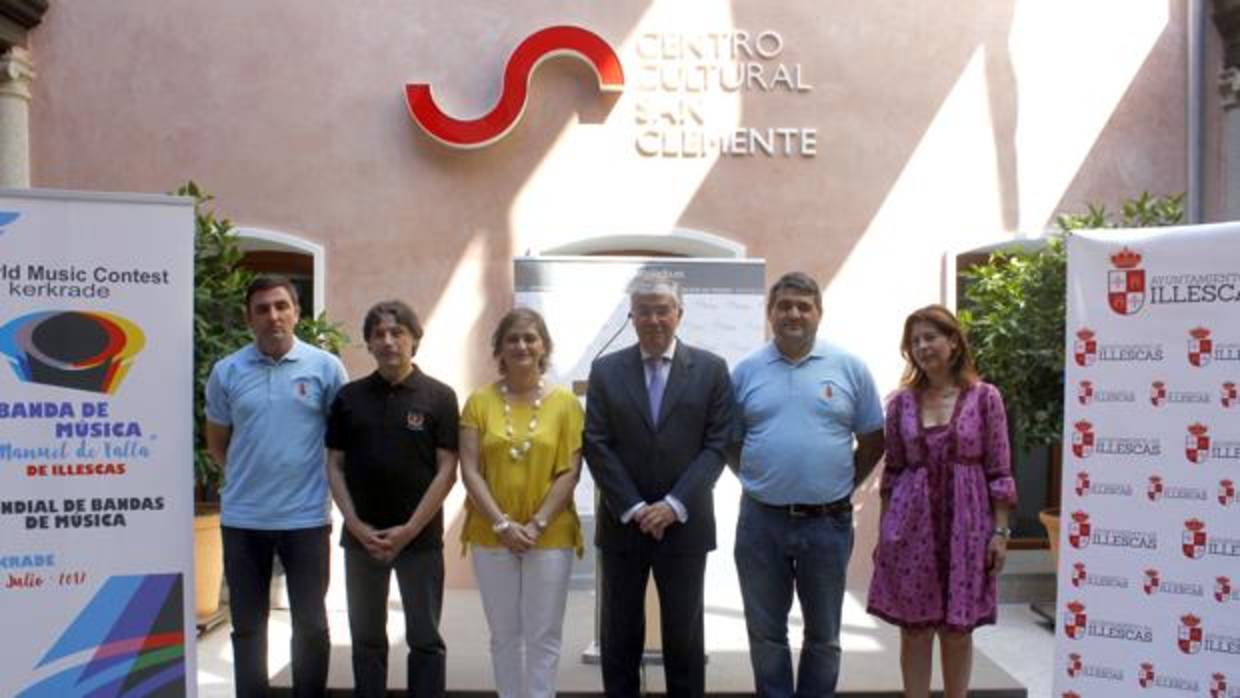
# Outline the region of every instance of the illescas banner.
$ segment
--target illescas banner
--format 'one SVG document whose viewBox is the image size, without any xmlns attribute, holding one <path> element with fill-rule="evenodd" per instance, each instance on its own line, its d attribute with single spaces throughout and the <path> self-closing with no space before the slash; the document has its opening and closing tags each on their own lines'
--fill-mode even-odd
<svg viewBox="0 0 1240 698">
<path fill-rule="evenodd" d="M 1240 466 L 1240 223 L 1134 231 L 1092 231 L 1073 235 L 1068 242 L 1067 341 L 1062 509 L 1058 582 L 1055 697 L 1197 695 L 1217 698 L 1240 697 L 1240 503 L 1237 499 Z"/>
<path fill-rule="evenodd" d="M 176 197 L 0 190 L 0 463 L 0 629 L 5 650 L 0 655 L 0 696 L 34 697 L 149 695 L 195 696 L 192 538 L 192 373 L 193 209 L 191 201 Z"/>
</svg>

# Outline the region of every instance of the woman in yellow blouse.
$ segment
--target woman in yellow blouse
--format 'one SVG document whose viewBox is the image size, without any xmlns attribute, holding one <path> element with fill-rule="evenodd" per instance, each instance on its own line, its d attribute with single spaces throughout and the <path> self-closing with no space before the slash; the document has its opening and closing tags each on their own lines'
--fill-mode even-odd
<svg viewBox="0 0 1240 698">
<path fill-rule="evenodd" d="M 579 556 L 583 550 L 580 523 L 571 501 L 580 470 L 583 412 L 576 397 L 565 388 L 547 386 L 543 377 L 553 345 L 542 317 L 532 309 L 516 308 L 503 317 L 492 336 L 493 355 L 498 361 L 500 379 L 477 390 L 467 399 L 461 419 L 460 454 L 462 478 L 469 494 L 466 522 L 462 534 L 463 545 L 471 547 L 473 565 L 491 635 L 491 651 L 497 691 L 500 698 L 554 697 L 566 600 L 574 552 Z"/>
</svg>

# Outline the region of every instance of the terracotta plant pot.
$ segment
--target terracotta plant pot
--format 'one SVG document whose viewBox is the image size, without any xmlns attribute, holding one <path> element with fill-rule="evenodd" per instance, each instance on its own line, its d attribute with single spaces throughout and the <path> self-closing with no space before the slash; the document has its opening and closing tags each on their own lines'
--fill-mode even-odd
<svg viewBox="0 0 1240 698">
<path fill-rule="evenodd" d="M 1060 523 L 1060 509 L 1056 507 L 1042 510 L 1038 515 L 1040 521 L 1047 531 L 1048 535 L 1050 552 L 1054 566 L 1058 570 L 1058 554 Z"/>
<path fill-rule="evenodd" d="M 210 508 L 199 506 L 194 519 L 196 610 L 196 617 L 201 621 L 209 618 L 218 611 L 220 604 L 220 594 L 223 572 L 222 540 L 218 507 Z"/>
</svg>

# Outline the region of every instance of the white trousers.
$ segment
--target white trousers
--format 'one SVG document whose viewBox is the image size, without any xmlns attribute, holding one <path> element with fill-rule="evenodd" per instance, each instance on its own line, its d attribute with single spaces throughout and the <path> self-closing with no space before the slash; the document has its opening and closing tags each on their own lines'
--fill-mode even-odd
<svg viewBox="0 0 1240 698">
<path fill-rule="evenodd" d="M 562 638 L 562 629 L 573 556 L 573 549 L 539 549 L 516 555 L 503 548 L 491 548 L 474 545 L 470 547 L 473 566 L 491 635 L 490 645 L 496 688 L 499 698 L 549 698 L 554 696 Z"/>
</svg>

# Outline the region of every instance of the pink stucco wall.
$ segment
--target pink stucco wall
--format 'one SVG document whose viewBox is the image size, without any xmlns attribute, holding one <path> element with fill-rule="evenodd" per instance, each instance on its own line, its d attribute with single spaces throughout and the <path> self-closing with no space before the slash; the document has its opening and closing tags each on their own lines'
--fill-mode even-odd
<svg viewBox="0 0 1240 698">
<path fill-rule="evenodd" d="M 676 2 L 672 0 L 411 2 L 310 3 L 299 0 L 56 2 L 31 38 L 37 72 L 31 115 L 33 186 L 161 193 L 192 177 L 217 196 L 217 208 L 239 224 L 282 231 L 325 245 L 328 256 L 327 303 L 332 316 L 355 328 L 370 302 L 394 295 L 435 316 L 422 351 L 444 363 L 426 368 L 449 379 L 462 394 L 492 375 L 485 338 L 511 295 L 511 256 L 601 230 L 661 234 L 677 226 L 704 230 L 746 245 L 751 256 L 767 259 L 769 275 L 802 268 L 832 286 L 824 326 L 885 365 L 877 372 L 884 391 L 895 385 L 895 338 L 904 310 L 938 300 L 942 254 L 981 241 L 1041 232 L 1059 209 L 1080 209 L 1086 201 L 1114 203 L 1143 190 L 1167 194 L 1185 189 L 1185 33 L 1183 0 L 1065 3 L 982 0 L 825 3 L 820 0 Z M 429 81 L 447 109 L 462 116 L 481 114 L 494 102 L 504 61 L 517 42 L 539 28 L 564 22 L 588 27 L 615 45 L 629 68 L 637 61 L 631 39 L 636 33 L 739 29 L 779 31 L 787 47 L 780 60 L 802 64 L 814 90 L 796 94 L 741 93 L 724 101 L 722 121 L 757 127 L 794 125 L 818 128 L 818 156 L 679 160 L 642 158 L 633 147 L 635 89 L 618 98 L 600 98 L 589 69 L 577 61 L 553 60 L 537 71 L 525 118 L 505 140 L 479 151 L 455 151 L 431 141 L 409 120 L 402 100 L 405 82 Z M 443 307 L 443 294 L 463 265 L 472 265 L 473 300 Z M 847 325 L 873 302 L 883 327 Z M 352 373 L 370 369 L 364 352 L 356 346 L 345 355 Z M 1217 144 L 1217 99 L 1209 97 L 1207 143 Z M 1207 212 L 1217 209 L 1217 190 L 1207 188 Z M 1218 172 L 1216 149 L 1209 152 L 1207 172 Z M 565 139 L 580 138 L 589 148 L 564 148 Z"/>
</svg>

